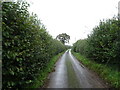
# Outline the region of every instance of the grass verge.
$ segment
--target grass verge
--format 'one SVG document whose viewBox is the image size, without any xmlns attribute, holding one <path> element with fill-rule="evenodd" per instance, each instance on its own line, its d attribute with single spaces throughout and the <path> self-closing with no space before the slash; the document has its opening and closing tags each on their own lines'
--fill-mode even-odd
<svg viewBox="0 0 120 90">
<path fill-rule="evenodd" d="M 48 63 L 46 68 L 40 72 L 40 74 L 37 79 L 38 80 L 35 80 L 33 85 L 30 87 L 28 88 L 39 88 L 43 86 L 45 82 L 45 81 L 47 78 L 50 72 L 52 72 L 53 69 L 56 62 L 60 57 L 60 55 L 61 57 L 64 52 L 63 52 L 61 53 L 60 53 L 52 58 L 49 63 Z"/>
<path fill-rule="evenodd" d="M 102 78 L 111 85 L 112 88 L 120 88 L 120 81 L 119 77 L 120 79 L 119 75 L 120 77 L 120 71 L 119 73 L 116 69 L 116 72 L 113 68 L 112 70 L 112 67 L 109 67 L 105 65 L 96 63 L 96 62 L 90 60 L 84 56 L 79 53 L 73 52 L 72 50 L 72 54 L 85 65 L 85 66 L 94 71 Z"/>
</svg>

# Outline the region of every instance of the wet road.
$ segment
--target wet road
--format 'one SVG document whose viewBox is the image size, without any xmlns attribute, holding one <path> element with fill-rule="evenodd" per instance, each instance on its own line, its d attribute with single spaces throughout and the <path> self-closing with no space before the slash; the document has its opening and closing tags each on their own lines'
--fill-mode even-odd
<svg viewBox="0 0 120 90">
<path fill-rule="evenodd" d="M 56 64 L 55 67 L 56 65 L 55 70 L 55 72 L 52 72 L 49 77 L 48 88 L 105 88 L 107 87 L 101 79 L 96 75 L 90 71 L 83 65 L 77 60 L 76 60 L 74 56 L 72 55 L 70 50 L 69 50 L 67 51 L 66 51 Z"/>
</svg>

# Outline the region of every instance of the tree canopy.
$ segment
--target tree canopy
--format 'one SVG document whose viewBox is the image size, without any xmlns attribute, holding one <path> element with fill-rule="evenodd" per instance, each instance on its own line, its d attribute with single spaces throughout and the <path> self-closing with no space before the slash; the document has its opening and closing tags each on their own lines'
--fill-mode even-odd
<svg viewBox="0 0 120 90">
<path fill-rule="evenodd" d="M 60 34 L 55 38 L 59 40 L 64 44 L 67 43 L 69 43 L 70 37 L 70 36 L 65 33 L 61 33 L 63 34 Z"/>
</svg>

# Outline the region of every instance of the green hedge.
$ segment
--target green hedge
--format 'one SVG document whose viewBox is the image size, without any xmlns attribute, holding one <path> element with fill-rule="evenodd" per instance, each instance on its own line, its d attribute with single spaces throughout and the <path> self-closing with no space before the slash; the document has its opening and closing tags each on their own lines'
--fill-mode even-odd
<svg viewBox="0 0 120 90">
<path fill-rule="evenodd" d="M 35 79 L 39 76 L 39 72 L 44 69 L 49 62 L 53 56 L 65 50 L 66 48 L 62 43 L 52 38 L 46 31 L 46 29 L 42 23 L 38 19 L 36 15 L 30 15 L 27 8 L 30 5 L 24 2 L 8 2 L 2 4 L 2 28 L 3 40 L 2 44 L 3 48 L 3 52 L 2 61 L 3 59 L 2 67 L 3 73 L 2 71 L 3 79 L 3 88 L 21 88 L 27 87 L 32 84 L 33 84 Z"/>
<path fill-rule="evenodd" d="M 73 50 L 76 52 L 78 52 L 86 56 L 92 60 L 93 60 L 100 63 L 109 64 L 117 66 L 120 65 L 120 60 L 119 62 L 120 56 L 120 20 L 119 20 L 115 18 L 111 18 L 113 19 L 109 19 L 105 21 L 101 21 L 99 25 L 94 28 L 92 33 L 89 35 L 87 39 L 82 40 L 78 40 L 73 46 Z"/>
</svg>

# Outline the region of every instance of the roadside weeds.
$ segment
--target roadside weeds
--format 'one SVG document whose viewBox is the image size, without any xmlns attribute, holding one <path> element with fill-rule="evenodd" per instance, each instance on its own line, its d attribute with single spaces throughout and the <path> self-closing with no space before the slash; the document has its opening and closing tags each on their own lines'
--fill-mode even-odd
<svg viewBox="0 0 120 90">
<path fill-rule="evenodd" d="M 119 80 L 120 72 L 113 70 L 112 67 L 108 67 L 102 64 L 99 64 L 90 60 L 83 56 L 78 53 L 76 53 L 72 51 L 72 53 L 81 63 L 82 61 L 82 65 L 83 64 L 91 70 L 95 72 L 103 79 L 107 82 L 108 82 L 108 83 L 111 87 L 112 88 L 120 88 L 120 81 Z"/>
<path fill-rule="evenodd" d="M 52 58 L 48 64 L 46 65 L 47 67 L 43 70 L 40 72 L 40 74 L 36 80 L 35 79 L 33 86 L 32 84 L 30 88 L 46 88 L 47 83 L 49 74 L 52 72 L 54 72 L 54 69 L 55 65 L 54 67 L 55 64 L 63 54 L 65 52 L 61 52 L 63 53 L 60 53 Z"/>
</svg>

